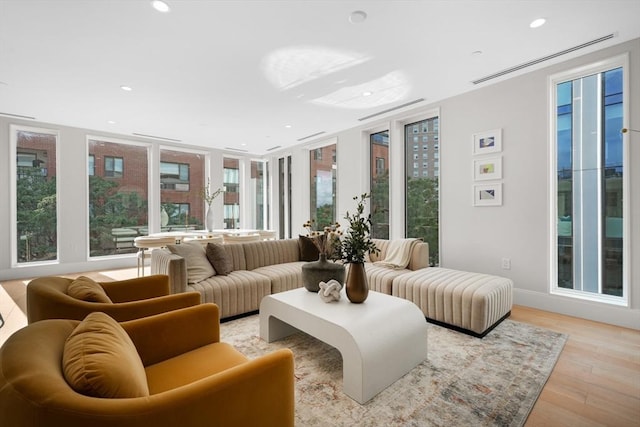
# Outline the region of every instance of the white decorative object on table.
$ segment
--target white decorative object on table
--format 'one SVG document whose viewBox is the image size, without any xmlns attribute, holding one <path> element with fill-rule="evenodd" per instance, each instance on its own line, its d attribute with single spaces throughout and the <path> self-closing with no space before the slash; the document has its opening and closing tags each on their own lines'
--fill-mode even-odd
<svg viewBox="0 0 640 427">
<path fill-rule="evenodd" d="M 342 286 L 337 280 L 332 279 L 325 283 L 322 280 L 319 284 L 320 289 L 318 293 L 321 299 L 326 303 L 332 302 L 340 300 L 340 293 Z"/>
</svg>

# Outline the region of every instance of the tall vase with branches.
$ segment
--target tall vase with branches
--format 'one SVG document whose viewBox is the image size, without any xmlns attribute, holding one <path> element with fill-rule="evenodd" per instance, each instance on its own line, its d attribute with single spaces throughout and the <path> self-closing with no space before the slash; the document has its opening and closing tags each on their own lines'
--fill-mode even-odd
<svg viewBox="0 0 640 427">
<path fill-rule="evenodd" d="M 208 177 L 206 186 L 202 188 L 201 192 L 201 196 L 207 205 L 207 209 L 205 219 L 205 227 L 207 231 L 212 231 L 214 227 L 214 216 L 211 205 L 216 198 L 225 191 L 223 186 L 212 192 L 210 190 L 210 180 Z"/>
<path fill-rule="evenodd" d="M 371 214 L 365 214 L 365 204 L 370 197 L 370 194 L 365 193 L 352 198 L 358 201 L 355 212 L 351 213 L 348 210 L 344 218 L 349 222 L 349 227 L 340 243 L 339 251 L 340 257 L 345 263 L 350 264 L 345 287 L 347 296 L 352 303 L 360 303 L 365 301 L 368 295 L 368 286 L 364 263 L 367 254 L 377 254 L 379 250 L 371 239 L 370 234 L 370 230 L 372 225 L 371 218 Z"/>
</svg>

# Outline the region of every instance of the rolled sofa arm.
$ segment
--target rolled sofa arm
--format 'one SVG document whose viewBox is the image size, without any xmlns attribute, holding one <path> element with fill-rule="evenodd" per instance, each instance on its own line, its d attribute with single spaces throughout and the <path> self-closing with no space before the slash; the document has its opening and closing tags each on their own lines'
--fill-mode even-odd
<svg viewBox="0 0 640 427">
<path fill-rule="evenodd" d="M 157 249 L 152 251 L 151 258 L 151 274 L 153 275 L 160 274 L 167 275 L 169 280 L 170 292 L 172 294 L 187 292 L 187 272 L 186 261 L 180 255 L 172 254 L 169 250 L 163 249 Z"/>
</svg>

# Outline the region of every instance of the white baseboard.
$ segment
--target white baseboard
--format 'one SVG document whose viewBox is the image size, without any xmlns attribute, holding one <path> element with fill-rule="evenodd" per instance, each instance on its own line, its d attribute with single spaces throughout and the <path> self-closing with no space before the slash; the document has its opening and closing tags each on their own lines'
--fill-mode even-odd
<svg viewBox="0 0 640 427">
<path fill-rule="evenodd" d="M 516 288 L 514 291 L 514 304 L 530 307 L 538 309 L 581 318 L 594 321 L 640 330 L 640 310 L 623 307 L 613 306 L 608 304 L 576 299 L 569 297 L 558 295 L 545 294 Z"/>
</svg>

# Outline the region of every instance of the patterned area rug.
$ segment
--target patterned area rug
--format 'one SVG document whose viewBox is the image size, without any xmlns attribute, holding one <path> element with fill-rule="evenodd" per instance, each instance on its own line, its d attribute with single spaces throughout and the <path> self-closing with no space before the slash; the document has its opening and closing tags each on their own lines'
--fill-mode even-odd
<svg viewBox="0 0 640 427">
<path fill-rule="evenodd" d="M 259 338 L 259 317 L 255 315 L 221 324 L 221 339 L 232 344 L 250 358 L 284 347 L 290 348 L 295 356 L 296 396 L 296 426 L 320 426 L 522 426 L 552 370 L 567 339 L 566 335 L 510 320 L 504 321 L 483 339 L 474 338 L 436 325 L 428 324 L 428 359 L 364 405 L 359 404 L 342 393 L 342 359 L 338 350 L 304 333 L 299 333 L 273 343 L 267 343 Z"/>
</svg>

